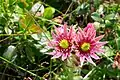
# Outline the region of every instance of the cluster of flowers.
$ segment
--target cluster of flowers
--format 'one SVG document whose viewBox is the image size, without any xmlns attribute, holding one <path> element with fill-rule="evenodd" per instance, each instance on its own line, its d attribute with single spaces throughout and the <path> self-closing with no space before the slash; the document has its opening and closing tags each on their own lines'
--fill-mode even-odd
<svg viewBox="0 0 120 80">
<path fill-rule="evenodd" d="M 53 52 L 49 53 L 49 54 L 53 56 L 52 59 L 56 58 L 60 58 L 60 56 L 63 61 L 66 59 L 70 57 L 72 52 L 75 52 L 75 54 L 80 60 L 80 64 L 82 64 L 86 61 L 87 61 L 95 65 L 95 64 L 92 59 L 92 58 L 96 59 L 100 59 L 99 58 L 96 54 L 97 52 L 101 53 L 105 52 L 104 51 L 101 47 L 107 43 L 108 42 L 102 42 L 98 41 L 100 40 L 105 36 L 103 35 L 96 37 L 96 31 L 93 24 L 92 23 L 88 23 L 87 27 L 86 27 L 82 30 L 81 28 L 77 28 L 79 29 L 75 31 L 73 27 L 72 26 L 70 27 L 66 25 L 68 24 L 64 24 L 63 26 L 56 28 L 58 27 L 55 27 L 55 31 L 51 33 L 53 34 L 52 35 L 53 39 L 49 42 L 48 46 L 54 49 Z"/>
</svg>

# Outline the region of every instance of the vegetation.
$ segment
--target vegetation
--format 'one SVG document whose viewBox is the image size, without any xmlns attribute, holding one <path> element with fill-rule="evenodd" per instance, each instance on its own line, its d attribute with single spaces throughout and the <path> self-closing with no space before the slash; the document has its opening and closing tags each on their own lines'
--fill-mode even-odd
<svg viewBox="0 0 120 80">
<path fill-rule="evenodd" d="M 120 78 L 120 1 L 118 0 L 0 0 L 0 80 L 94 80 L 98 79 L 99 80 L 119 80 Z M 71 55 L 69 59 L 62 60 L 59 58 L 51 59 L 52 55 L 48 55 L 52 52 L 53 52 L 54 48 L 52 50 L 48 44 L 53 38 L 52 33 L 53 32 L 55 32 L 55 25 L 57 29 L 58 28 L 63 25 L 66 24 L 70 27 L 74 28 L 76 32 L 78 32 L 78 28 L 85 29 L 88 23 L 93 23 L 96 31 L 96 36 L 104 35 L 104 36 L 101 41 L 101 42 L 108 41 L 106 42 L 108 43 L 101 47 L 105 50 L 103 54 L 97 53 L 96 54 L 101 58 L 96 60 L 92 59 L 96 65 L 96 66 L 90 63 L 89 60 L 84 62 L 82 66 L 81 67 L 81 62 L 74 51 L 72 53 L 72 57 Z M 62 42 L 59 44 L 64 48 L 66 48 L 70 45 L 64 40 L 62 41 L 68 44 L 64 46 Z M 86 43 L 89 47 L 87 49 L 82 46 L 82 50 L 87 51 L 89 48 L 91 46 Z"/>
</svg>

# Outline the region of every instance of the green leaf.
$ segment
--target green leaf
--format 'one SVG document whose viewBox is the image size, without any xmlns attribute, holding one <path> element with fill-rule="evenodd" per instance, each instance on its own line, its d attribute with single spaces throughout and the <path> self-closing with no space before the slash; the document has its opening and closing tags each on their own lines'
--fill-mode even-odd
<svg viewBox="0 0 120 80">
<path fill-rule="evenodd" d="M 44 12 L 44 6 L 38 2 L 39 3 L 36 3 L 32 6 L 31 11 L 32 13 L 36 13 L 37 11 L 41 13 L 42 15 Z"/>
<path fill-rule="evenodd" d="M 44 12 L 43 17 L 47 19 L 52 19 L 53 17 L 54 12 L 55 14 L 55 9 L 51 7 L 47 7 Z"/>
<path fill-rule="evenodd" d="M 42 30 L 39 26 L 35 24 L 34 19 L 28 14 L 26 14 L 25 18 L 22 18 L 19 20 L 19 24 L 22 29 L 27 31 L 30 32 L 41 33 L 42 31 Z"/>
<path fill-rule="evenodd" d="M 4 16 L 0 15 L 0 25 L 5 25 L 7 20 L 6 20 Z"/>
<path fill-rule="evenodd" d="M 83 4 L 78 6 L 75 11 L 76 11 L 77 14 L 82 14 L 80 15 L 85 14 L 87 13 L 89 9 L 89 5 L 85 3 L 83 3 Z"/>
<path fill-rule="evenodd" d="M 9 5 L 11 5 L 15 4 L 16 0 L 9 0 Z"/>
<path fill-rule="evenodd" d="M 102 14 L 104 13 L 104 6 L 102 5 L 100 5 L 98 11 L 101 15 Z"/>
<path fill-rule="evenodd" d="M 93 12 L 91 16 L 93 20 L 101 22 L 102 20 L 103 19 L 99 17 L 101 16 L 96 12 L 94 12 L 94 14 Z"/>
<path fill-rule="evenodd" d="M 105 20 L 105 26 L 108 27 L 112 26 L 112 24 L 109 20 Z"/>
<path fill-rule="evenodd" d="M 5 52 L 4 51 L 3 57 L 9 60 L 10 60 L 14 59 L 12 58 L 15 57 L 16 52 L 15 51 L 16 47 L 11 45 L 10 45 Z"/>
<path fill-rule="evenodd" d="M 7 27 L 3 28 L 5 29 L 6 34 L 11 34 L 12 32 L 12 30 Z"/>
<path fill-rule="evenodd" d="M 33 34 L 31 35 L 33 39 L 34 38 L 36 40 L 40 40 L 41 39 L 41 35 L 39 34 Z"/>
<path fill-rule="evenodd" d="M 106 15 L 105 18 L 107 20 L 113 20 L 115 18 L 115 14 L 111 13 L 113 14 Z"/>
<path fill-rule="evenodd" d="M 119 29 L 116 30 L 119 37 L 120 35 L 120 24 L 118 22 L 117 27 Z"/>
<path fill-rule="evenodd" d="M 94 22 L 94 25 L 96 29 L 99 29 L 101 27 L 99 22 Z"/>
<path fill-rule="evenodd" d="M 24 7 L 24 3 L 20 2 L 19 1 L 18 6 L 23 9 Z"/>
<path fill-rule="evenodd" d="M 18 6 L 23 9 L 29 6 L 27 2 L 25 1 L 27 0 L 22 0 L 18 1 Z"/>
<path fill-rule="evenodd" d="M 110 47 L 105 46 L 105 53 L 106 57 L 114 56 L 114 52 L 113 49 L 108 48 Z"/>
<path fill-rule="evenodd" d="M 35 61 L 34 54 L 34 52 L 33 52 L 31 47 L 28 46 L 30 45 L 26 45 L 25 49 L 27 57 L 32 63 Z"/>
<path fill-rule="evenodd" d="M 82 76 L 75 76 L 74 75 L 73 80 L 82 80 L 83 79 Z"/>
<path fill-rule="evenodd" d="M 117 41 L 116 45 L 117 43 L 117 49 L 119 49 L 120 51 L 120 37 L 116 39 L 116 43 Z"/>
</svg>

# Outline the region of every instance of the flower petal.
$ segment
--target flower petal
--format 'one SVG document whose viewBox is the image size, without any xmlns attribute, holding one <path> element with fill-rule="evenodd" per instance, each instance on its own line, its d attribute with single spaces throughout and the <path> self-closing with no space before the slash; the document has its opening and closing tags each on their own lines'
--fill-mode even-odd
<svg viewBox="0 0 120 80">
<path fill-rule="evenodd" d="M 79 41 L 83 40 L 83 38 L 80 32 L 77 33 L 79 34 L 75 37 L 78 39 L 74 39 L 79 42 Z"/>
<path fill-rule="evenodd" d="M 104 50 L 100 48 L 95 48 L 91 51 L 93 52 L 100 53 L 104 53 Z"/>
<path fill-rule="evenodd" d="M 108 44 L 107 40 L 106 42 L 97 42 L 90 45 L 94 46 L 97 47 L 97 48 L 102 46 L 106 44 L 107 42 Z"/>
<path fill-rule="evenodd" d="M 62 61 L 63 61 L 67 58 L 68 54 L 69 53 L 63 53 L 62 57 Z"/>
<path fill-rule="evenodd" d="M 69 33 L 68 34 L 69 38 L 74 40 L 73 36 L 74 37 L 76 37 L 76 35 L 73 27 L 70 27 Z"/>
<path fill-rule="evenodd" d="M 52 31 L 52 36 L 55 40 L 57 37 L 57 35 L 53 32 Z"/>
<path fill-rule="evenodd" d="M 77 51 L 76 56 L 80 57 L 80 53 L 78 52 Z"/>
<path fill-rule="evenodd" d="M 93 25 L 93 23 L 89 23 L 88 22 L 87 27 L 85 27 L 83 31 L 87 32 L 89 28 L 95 29 Z"/>
<path fill-rule="evenodd" d="M 91 35 L 90 39 L 94 39 L 96 35 L 96 31 L 92 31 L 94 32 L 91 31 L 91 34 L 89 35 Z"/>
<path fill-rule="evenodd" d="M 96 42 L 100 40 L 104 37 L 104 35 L 100 35 L 102 36 L 99 36 L 94 39 Z"/>
<path fill-rule="evenodd" d="M 64 31 L 63 27 L 58 27 L 58 29 L 55 25 L 54 29 L 55 27 L 55 31 L 57 35 L 59 35 L 63 33 Z"/>
<path fill-rule="evenodd" d="M 47 53 L 47 54 L 51 55 L 55 55 L 56 53 L 54 50 L 53 52 Z"/>
<path fill-rule="evenodd" d="M 56 52 L 56 54 L 50 59 L 58 58 L 63 54 L 60 52 Z"/>
<path fill-rule="evenodd" d="M 67 25 L 66 22 L 63 26 L 64 30 L 64 34 L 66 37 L 67 33 Z"/>
<path fill-rule="evenodd" d="M 82 30 L 79 26 L 78 30 L 79 32 L 78 31 L 79 35 L 81 34 L 84 39 L 85 37 L 85 32 L 83 31 Z"/>
<path fill-rule="evenodd" d="M 99 53 L 104 53 L 106 51 L 102 49 L 98 49 L 98 50 L 95 51 Z"/>
<path fill-rule="evenodd" d="M 56 46 L 57 45 L 57 41 L 47 41 L 49 42 L 48 45 L 48 46 L 52 48 Z"/>
<path fill-rule="evenodd" d="M 94 53 L 91 53 L 90 56 L 95 59 L 98 60 L 96 59 L 101 59 Z"/>
<path fill-rule="evenodd" d="M 86 57 L 82 56 L 80 58 L 80 63 L 81 67 L 82 67 L 85 60 L 85 58 Z"/>
<path fill-rule="evenodd" d="M 88 37 L 90 35 L 91 29 L 89 28 L 86 33 L 86 37 Z"/>
<path fill-rule="evenodd" d="M 90 56 L 89 56 L 84 57 L 86 58 L 88 62 L 89 62 L 95 66 L 97 65 L 92 61 L 92 60 Z"/>
</svg>

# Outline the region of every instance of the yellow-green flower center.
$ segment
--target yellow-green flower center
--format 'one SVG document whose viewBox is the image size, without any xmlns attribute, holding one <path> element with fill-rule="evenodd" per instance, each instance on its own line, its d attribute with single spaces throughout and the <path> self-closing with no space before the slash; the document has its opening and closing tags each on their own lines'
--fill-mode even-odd
<svg viewBox="0 0 120 80">
<path fill-rule="evenodd" d="M 90 43 L 86 43 L 86 42 L 81 45 L 81 50 L 84 51 L 88 51 L 90 48 Z"/>
<path fill-rule="evenodd" d="M 69 43 L 68 40 L 64 39 L 60 41 L 59 46 L 65 49 L 69 47 Z"/>
</svg>

